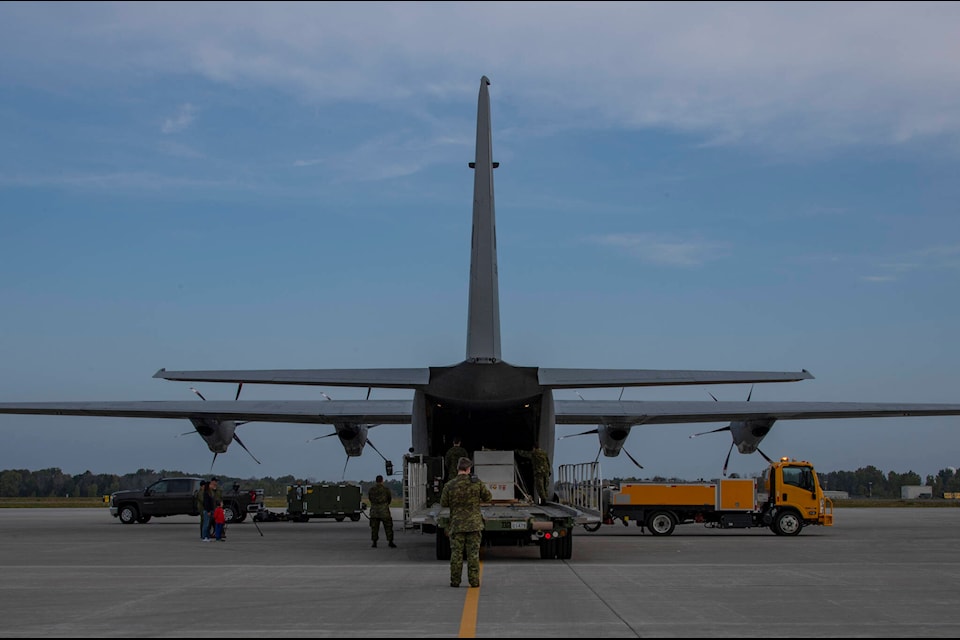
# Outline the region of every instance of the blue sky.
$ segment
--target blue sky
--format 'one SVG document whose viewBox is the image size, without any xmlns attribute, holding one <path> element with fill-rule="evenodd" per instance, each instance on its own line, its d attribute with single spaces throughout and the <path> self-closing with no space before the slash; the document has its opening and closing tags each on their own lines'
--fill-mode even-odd
<svg viewBox="0 0 960 640">
<path fill-rule="evenodd" d="M 960 402 L 957 292 L 960 281 L 960 5 L 953 3 L 658 4 L 658 3 L 1 4 L 0 29 L 0 401 L 189 399 L 189 385 L 152 379 L 156 369 L 409 367 L 455 364 L 464 358 L 475 117 L 480 76 L 491 78 L 503 359 L 530 366 L 812 371 L 814 381 L 756 387 L 754 400 Z M 0 416 L 0 467 L 124 473 L 142 468 L 207 471 L 212 456 L 185 421 Z M 960 422 L 955 417 L 779 422 L 761 446 L 768 455 L 810 459 L 823 471 L 867 466 L 926 474 L 960 463 Z M 218 473 L 341 479 L 345 457 L 335 440 L 306 441 L 331 427 L 250 423 L 238 431 L 263 465 L 235 447 L 215 462 Z M 625 447 L 647 468 L 640 474 L 707 478 L 719 474 L 729 442 L 725 435 L 687 437 L 720 424 L 635 428 Z M 745 400 L 749 386 L 626 390 L 627 399 Z M 248 387 L 243 398 L 359 398 L 366 390 Z M 376 447 L 398 464 L 409 443 L 409 427 L 384 427 L 370 432 Z M 557 463 L 593 460 L 597 440 L 584 436 L 558 442 Z M 379 456 L 369 451 L 347 465 L 346 479 L 368 479 L 383 469 Z M 760 456 L 733 456 L 729 470 L 747 475 L 763 467 Z M 604 476 L 631 474 L 632 463 L 602 458 Z M 208 399 L 233 398 L 232 385 L 199 386 Z M 614 389 L 583 391 L 585 398 L 616 398 Z M 404 397 L 402 393 L 374 390 L 373 398 Z M 585 430 L 561 426 L 558 436 Z"/>
</svg>

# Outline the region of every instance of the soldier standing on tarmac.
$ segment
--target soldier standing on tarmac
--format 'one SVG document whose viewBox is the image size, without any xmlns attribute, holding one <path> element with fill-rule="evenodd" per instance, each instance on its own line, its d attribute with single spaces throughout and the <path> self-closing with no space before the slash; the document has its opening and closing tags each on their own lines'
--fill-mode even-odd
<svg viewBox="0 0 960 640">
<path fill-rule="evenodd" d="M 200 515 L 201 533 L 201 540 L 208 537 L 207 521 L 204 517 L 204 496 L 207 489 L 208 481 L 204 480 L 201 480 L 199 489 L 194 497 L 196 510 Z"/>
<path fill-rule="evenodd" d="M 469 458 L 461 457 L 457 465 L 458 475 L 445 485 L 441 494 L 441 506 L 450 508 L 450 522 L 447 530 L 450 540 L 451 555 L 450 560 L 450 586 L 458 589 L 462 577 L 463 563 L 466 558 L 468 579 L 470 587 L 479 587 L 479 551 L 483 527 L 483 519 L 479 504 L 492 501 L 492 494 L 484 483 L 470 476 L 473 464 Z"/>
<path fill-rule="evenodd" d="M 368 496 L 371 506 L 369 518 L 370 522 L 372 542 L 371 547 L 377 547 L 380 525 L 382 521 L 389 548 L 395 548 L 392 515 L 390 511 L 390 505 L 392 501 L 392 493 L 384 484 L 384 479 L 382 475 L 378 475 L 374 486 L 369 489 Z"/>
</svg>

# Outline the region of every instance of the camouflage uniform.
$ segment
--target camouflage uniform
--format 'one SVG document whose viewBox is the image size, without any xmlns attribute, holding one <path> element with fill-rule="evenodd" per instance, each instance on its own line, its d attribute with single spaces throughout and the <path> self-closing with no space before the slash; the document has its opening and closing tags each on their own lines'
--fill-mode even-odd
<svg viewBox="0 0 960 640">
<path fill-rule="evenodd" d="M 468 580 L 471 587 L 479 587 L 479 551 L 482 532 L 484 525 L 479 506 L 481 502 L 491 502 L 492 495 L 484 483 L 466 474 L 459 474 L 444 486 L 441 496 L 441 506 L 450 508 L 450 522 L 447 530 L 450 540 L 451 555 L 450 560 L 450 586 L 459 586 L 462 575 L 464 559 L 466 559 Z"/>
<path fill-rule="evenodd" d="M 383 523 L 386 538 L 390 546 L 394 546 L 394 536 L 392 516 L 390 509 L 390 505 L 393 499 L 391 491 L 383 483 L 378 483 L 369 489 L 368 496 L 371 506 L 369 517 L 373 547 L 378 542 L 380 523 Z"/>
<path fill-rule="evenodd" d="M 531 460 L 533 468 L 536 492 L 541 502 L 546 501 L 550 499 L 549 488 L 549 481 L 551 474 L 551 467 L 549 458 L 544 450 L 536 448 L 531 451 L 516 451 L 517 455 Z"/>
<path fill-rule="evenodd" d="M 196 510 L 200 516 L 200 533 L 201 539 L 208 537 L 207 533 L 206 522 L 204 516 L 204 505 L 203 496 L 207 485 L 203 484 L 194 495 L 195 507 Z"/>
<path fill-rule="evenodd" d="M 457 475 L 457 467 L 460 457 L 469 457 L 468 452 L 461 446 L 454 446 L 449 449 L 445 456 L 445 476 L 448 481 Z"/>
</svg>

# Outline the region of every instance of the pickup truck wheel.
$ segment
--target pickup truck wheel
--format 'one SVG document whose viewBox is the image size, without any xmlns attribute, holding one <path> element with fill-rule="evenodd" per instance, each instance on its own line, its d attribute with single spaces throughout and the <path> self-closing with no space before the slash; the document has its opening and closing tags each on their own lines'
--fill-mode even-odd
<svg viewBox="0 0 960 640">
<path fill-rule="evenodd" d="M 672 534 L 676 524 L 673 515 L 667 511 L 656 511 L 650 515 L 647 521 L 647 527 L 654 536 L 666 536 Z"/>
<path fill-rule="evenodd" d="M 446 534 L 446 530 L 438 528 L 436 532 L 436 556 L 438 560 L 450 560 L 451 556 L 451 550 L 449 537 Z"/>
<path fill-rule="evenodd" d="M 137 518 L 137 522 L 143 524 L 145 524 L 150 521 L 151 517 L 150 515 L 146 515 L 144 516 L 140 516 Z"/>
<path fill-rule="evenodd" d="M 774 529 L 775 533 L 785 536 L 795 536 L 799 534 L 802 528 L 803 524 L 797 513 L 790 510 L 779 512 L 774 521 Z"/>
<path fill-rule="evenodd" d="M 139 513 L 136 507 L 132 505 L 123 505 L 119 511 L 119 518 L 121 523 L 126 524 L 132 524 L 138 520 Z"/>
</svg>

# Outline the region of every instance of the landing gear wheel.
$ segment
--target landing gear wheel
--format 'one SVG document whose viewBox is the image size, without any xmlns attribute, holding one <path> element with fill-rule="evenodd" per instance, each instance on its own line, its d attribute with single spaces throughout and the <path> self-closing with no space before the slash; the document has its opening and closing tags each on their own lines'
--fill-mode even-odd
<svg viewBox="0 0 960 640">
<path fill-rule="evenodd" d="M 451 550 L 449 537 L 446 534 L 445 530 L 441 529 L 437 529 L 436 534 L 436 556 L 438 560 L 445 560 L 449 561 L 451 557 Z"/>
<path fill-rule="evenodd" d="M 666 536 L 672 534 L 675 528 L 676 523 L 672 514 L 666 511 L 656 511 L 649 516 L 646 525 L 652 534 L 656 536 Z"/>
<path fill-rule="evenodd" d="M 122 524 L 133 524 L 139 516 L 139 513 L 136 507 L 131 505 L 123 505 L 119 511 L 119 518 Z"/>
<path fill-rule="evenodd" d="M 796 512 L 787 510 L 778 513 L 774 520 L 772 527 L 776 534 L 784 536 L 795 536 L 799 534 L 803 526 L 801 519 Z"/>
</svg>

